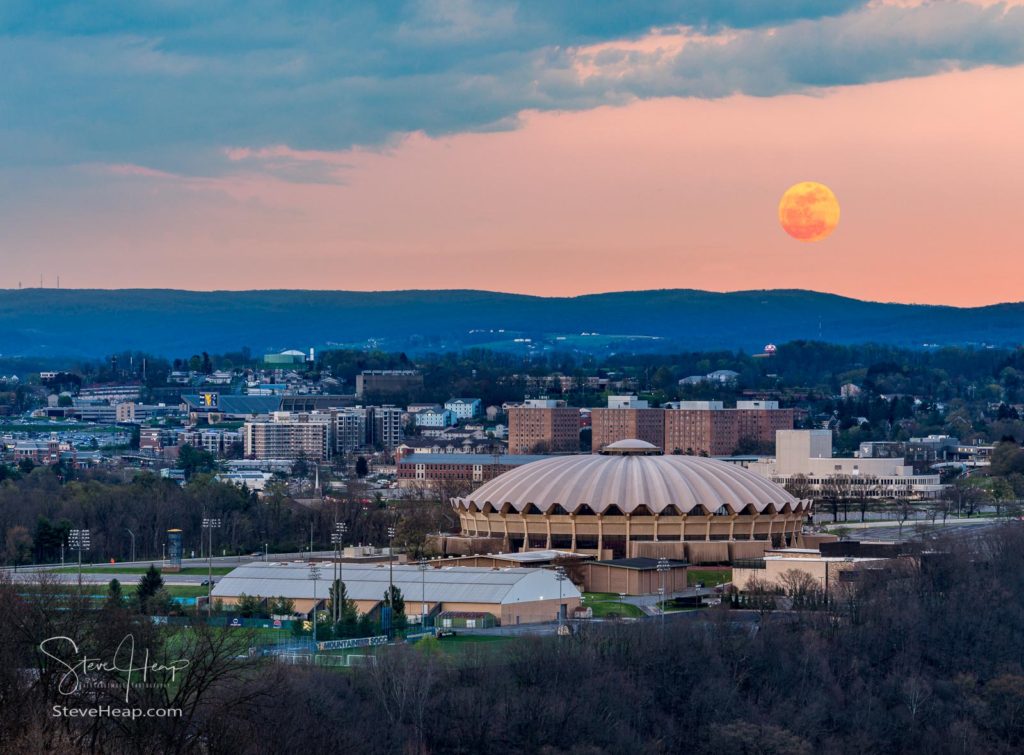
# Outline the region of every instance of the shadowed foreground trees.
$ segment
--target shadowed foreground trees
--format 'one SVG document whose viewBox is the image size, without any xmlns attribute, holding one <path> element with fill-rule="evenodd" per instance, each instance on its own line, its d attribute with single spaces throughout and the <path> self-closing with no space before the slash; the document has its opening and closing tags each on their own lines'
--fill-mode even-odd
<svg viewBox="0 0 1024 755">
<path fill-rule="evenodd" d="M 104 752 L 166 751 L 228 753 L 318 752 L 327 742 L 332 751 L 358 753 L 531 753 L 589 755 L 600 753 L 930 753 L 1014 753 L 1024 746 L 1024 526 L 1009 524 L 968 543 L 938 544 L 942 554 L 873 578 L 860 591 L 837 594 L 830 608 L 756 614 L 718 610 L 653 622 L 594 625 L 572 638 L 537 638 L 445 648 L 444 641 L 384 649 L 376 666 L 344 670 L 261 666 L 216 649 L 216 634 L 189 651 L 209 658 L 214 681 L 199 695 L 188 722 L 135 722 L 123 731 L 109 721 L 52 723 L 38 710 L 33 691 L 6 707 L 11 689 L 42 682 L 0 671 L 2 732 L 32 752 L 43 726 L 50 743 L 81 742 L 85 731 Z M 51 632 L 70 618 L 43 614 L 37 606 L 21 606 L 9 592 L 2 610 L 19 614 L 18 632 Z M 17 667 L 21 637 L 0 624 L 0 669 Z M 102 628 L 85 620 L 66 629 L 83 637 Z M 120 634 L 109 620 L 101 637 Z M 791 574 L 794 591 L 811 589 Z"/>
</svg>

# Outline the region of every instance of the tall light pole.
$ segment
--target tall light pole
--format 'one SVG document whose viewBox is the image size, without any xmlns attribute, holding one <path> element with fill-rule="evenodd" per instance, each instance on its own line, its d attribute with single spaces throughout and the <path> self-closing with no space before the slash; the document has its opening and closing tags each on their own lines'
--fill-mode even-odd
<svg viewBox="0 0 1024 755">
<path fill-rule="evenodd" d="M 332 543 L 335 544 L 336 552 L 336 557 L 334 563 L 334 585 L 343 584 L 343 566 L 341 562 L 342 543 L 347 529 L 347 523 L 336 521 L 334 526 L 335 530 L 331 536 Z M 334 623 L 337 624 L 341 619 L 341 608 L 339 605 L 340 587 L 336 587 L 338 593 L 332 601 L 333 605 L 333 615 Z"/>
<path fill-rule="evenodd" d="M 429 567 L 426 559 L 421 559 L 418 565 L 421 575 L 421 629 L 425 628 L 426 624 L 427 611 L 425 599 L 425 578 L 426 572 Z"/>
<path fill-rule="evenodd" d="M 135 558 L 136 553 L 135 548 L 135 536 L 131 529 L 125 528 L 131 537 L 132 547 L 132 552 L 131 550 L 132 555 L 131 560 L 134 564 Z"/>
<path fill-rule="evenodd" d="M 202 520 L 202 528 L 208 532 L 208 578 L 207 582 L 208 592 L 207 610 L 208 618 L 212 617 L 212 535 L 213 529 L 222 527 L 220 518 L 210 518 L 204 517 Z"/>
<path fill-rule="evenodd" d="M 313 605 L 312 609 L 313 617 L 313 653 L 316 654 L 317 650 L 317 582 L 321 576 L 319 566 L 311 561 L 309 568 L 309 577 L 313 582 Z"/>
<path fill-rule="evenodd" d="M 79 592 L 81 592 L 82 580 L 82 549 L 89 550 L 91 546 L 90 530 L 86 529 L 73 529 L 69 531 L 69 546 L 78 551 L 78 582 Z"/>
<path fill-rule="evenodd" d="M 391 636 L 391 632 L 395 622 L 394 611 L 394 603 L 393 566 L 393 541 L 396 531 L 394 525 L 387 528 L 389 559 L 389 585 L 388 598 L 389 618 L 388 635 Z"/>
<path fill-rule="evenodd" d="M 664 627 L 666 591 L 665 581 L 666 575 L 671 569 L 668 559 L 664 557 L 659 557 L 656 568 L 660 578 L 660 585 L 658 590 L 661 601 L 661 622 L 662 628 Z"/>
<path fill-rule="evenodd" d="M 556 566 L 554 570 L 556 580 L 558 581 L 559 589 L 558 620 L 558 632 L 561 636 L 563 629 L 564 616 L 562 600 L 563 592 L 563 583 L 567 578 L 565 570 L 562 566 Z"/>
</svg>

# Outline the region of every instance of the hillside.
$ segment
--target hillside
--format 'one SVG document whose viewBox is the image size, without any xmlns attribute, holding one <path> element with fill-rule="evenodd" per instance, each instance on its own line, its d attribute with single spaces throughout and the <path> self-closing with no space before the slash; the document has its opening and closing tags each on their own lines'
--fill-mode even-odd
<svg viewBox="0 0 1024 755">
<path fill-rule="evenodd" d="M 782 290 L 717 293 L 693 290 L 665 290 L 598 294 L 567 298 L 549 298 L 468 290 L 371 292 L 277 290 L 200 292 L 156 289 L 92 290 L 25 289 L 0 291 L 0 353 L 4 356 L 97 356 L 128 348 L 177 357 L 201 351 L 218 352 L 248 346 L 256 353 L 283 348 L 377 345 L 386 349 L 417 351 L 464 348 L 475 344 L 504 349 L 575 348 L 587 351 L 734 348 L 760 350 L 765 343 L 815 338 L 836 343 L 877 342 L 916 347 L 932 344 L 979 344 L 1012 345 L 1024 341 L 1024 304 L 1004 304 L 975 308 L 874 303 L 810 291 Z"/>
</svg>

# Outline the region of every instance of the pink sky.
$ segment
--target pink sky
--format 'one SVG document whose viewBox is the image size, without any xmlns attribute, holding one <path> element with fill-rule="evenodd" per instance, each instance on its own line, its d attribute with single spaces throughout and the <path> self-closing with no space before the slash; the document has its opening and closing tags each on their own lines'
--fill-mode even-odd
<svg viewBox="0 0 1024 755">
<path fill-rule="evenodd" d="M 517 130 L 432 139 L 414 134 L 381 152 L 300 153 L 282 146 L 224 144 L 237 171 L 214 179 L 180 177 L 142 166 L 90 164 L 20 173 L 14 168 L 3 171 L 18 191 L 7 205 L 0 242 L 20 251 L 5 267 L 0 286 L 52 284 L 59 273 L 63 287 L 174 287 L 200 289 L 299 288 L 334 289 L 475 288 L 552 295 L 649 288 L 806 288 L 877 300 L 973 305 L 1022 299 L 1019 280 L 1024 279 L 1024 67 L 972 71 L 831 90 L 819 96 L 735 97 L 723 100 L 659 99 L 574 113 L 525 113 Z M 778 228 L 776 213 L 779 197 L 790 184 L 804 180 L 822 181 L 835 190 L 843 217 L 834 235 L 817 244 L 799 243 Z"/>
</svg>

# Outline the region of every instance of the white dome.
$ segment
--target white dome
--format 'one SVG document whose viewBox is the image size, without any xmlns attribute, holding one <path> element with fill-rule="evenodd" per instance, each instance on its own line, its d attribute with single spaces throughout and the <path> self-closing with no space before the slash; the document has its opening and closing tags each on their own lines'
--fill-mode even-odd
<svg viewBox="0 0 1024 755">
<path fill-rule="evenodd" d="M 585 505 L 596 515 L 614 506 L 624 513 L 632 513 L 643 505 L 653 514 L 658 514 L 673 506 L 682 514 L 688 514 L 700 505 L 711 514 L 724 507 L 732 513 L 741 513 L 750 505 L 758 513 L 800 510 L 805 507 L 782 487 L 737 465 L 703 457 L 676 455 L 650 455 L 636 454 L 614 455 L 595 454 L 554 457 L 526 464 L 497 476 L 465 497 L 452 500 L 460 508 L 481 510 L 488 506 L 498 511 L 507 508 L 521 513 L 531 505 L 544 514 L 557 506 L 572 514 Z"/>
</svg>

